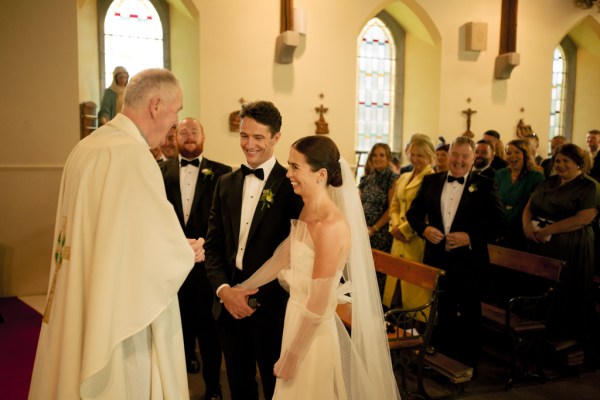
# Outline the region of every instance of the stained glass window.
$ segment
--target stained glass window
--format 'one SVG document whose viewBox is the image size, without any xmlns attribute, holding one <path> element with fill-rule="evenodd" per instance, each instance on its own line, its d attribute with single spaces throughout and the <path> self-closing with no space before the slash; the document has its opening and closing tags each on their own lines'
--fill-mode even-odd
<svg viewBox="0 0 600 400">
<path fill-rule="evenodd" d="M 395 45 L 390 31 L 384 23 L 378 18 L 373 18 L 365 25 L 358 39 L 358 76 L 357 89 L 358 93 L 357 106 L 357 143 L 356 147 L 357 153 L 364 152 L 358 165 L 364 164 L 362 158 L 366 159 L 366 154 L 375 143 L 382 142 L 389 144 L 392 148 L 394 115 L 393 110 L 393 104 L 395 93 L 395 79 L 396 63 Z M 362 175 L 359 171 L 358 176 Z"/>
<path fill-rule="evenodd" d="M 112 72 L 116 66 L 124 66 L 131 76 L 143 69 L 155 67 L 164 67 L 163 46 L 163 31 L 159 15 L 149 0 L 114 0 L 110 6 L 106 15 L 104 26 L 104 40 L 105 82 L 107 86 L 113 81 Z"/>
<path fill-rule="evenodd" d="M 560 45 L 555 48 L 554 53 L 552 76 L 551 103 L 550 110 L 549 139 L 563 134 L 564 124 L 564 116 L 565 102 L 567 65 L 564 51 Z"/>
</svg>

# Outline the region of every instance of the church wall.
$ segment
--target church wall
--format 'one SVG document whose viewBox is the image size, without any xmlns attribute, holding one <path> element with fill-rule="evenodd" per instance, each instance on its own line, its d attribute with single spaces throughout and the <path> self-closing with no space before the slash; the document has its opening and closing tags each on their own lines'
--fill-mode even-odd
<svg viewBox="0 0 600 400">
<path fill-rule="evenodd" d="M 573 130 L 575 135 L 574 142 L 585 148 L 586 133 L 592 129 L 600 129 L 599 116 L 600 69 L 600 56 L 585 50 L 578 52 L 577 63 L 577 72 L 578 80 L 576 83 L 576 88 L 575 107 L 577 111 L 574 116 Z"/>
<path fill-rule="evenodd" d="M 47 285 L 56 205 L 62 165 L 69 151 L 79 138 L 77 46 L 77 6 L 73 0 L 40 1 L 0 1 L 0 48 L 3 56 L 0 65 L 3 95 L 0 99 L 0 185 L 2 192 L 0 202 L 0 296 L 45 292 Z"/>
</svg>

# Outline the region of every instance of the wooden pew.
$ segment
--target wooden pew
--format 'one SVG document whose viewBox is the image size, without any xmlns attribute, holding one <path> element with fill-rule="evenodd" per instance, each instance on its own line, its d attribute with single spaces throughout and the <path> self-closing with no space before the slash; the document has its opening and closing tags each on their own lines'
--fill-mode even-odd
<svg viewBox="0 0 600 400">
<path fill-rule="evenodd" d="M 508 338 L 511 343 L 510 376 L 506 384 L 507 388 L 511 387 L 516 380 L 527 376 L 544 377 L 540 354 L 551 297 L 560 279 L 561 273 L 566 263 L 563 261 L 489 244 L 490 266 L 487 272 L 488 290 L 483 291 L 489 294 L 482 302 L 483 327 Z M 528 367 L 530 349 L 536 349 L 536 358 L 537 374 L 532 374 Z M 489 295 L 493 291 L 495 296 Z"/>
<path fill-rule="evenodd" d="M 429 398 L 424 388 L 423 381 L 423 365 L 430 356 L 426 358 L 425 351 L 430 339 L 436 314 L 438 297 L 437 290 L 439 277 L 444 275 L 445 271 L 416 262 L 394 256 L 378 250 L 372 250 L 375 267 L 377 271 L 390 275 L 432 291 L 433 295 L 431 300 L 422 306 L 410 309 L 394 309 L 387 312 L 385 316 L 388 327 L 388 340 L 395 369 L 400 367 L 402 375 L 402 395 L 409 395 L 406 378 L 408 365 L 415 362 L 417 366 L 418 391 L 421 396 Z M 449 377 L 458 374 L 452 367 L 456 368 L 456 362 L 450 359 L 454 364 L 449 366 L 446 359 L 441 354 L 440 357 L 432 357 L 433 361 L 428 365 Z M 337 313 L 347 328 L 352 328 L 352 304 L 342 304 L 337 306 Z M 459 364 L 466 369 L 465 365 Z"/>
</svg>

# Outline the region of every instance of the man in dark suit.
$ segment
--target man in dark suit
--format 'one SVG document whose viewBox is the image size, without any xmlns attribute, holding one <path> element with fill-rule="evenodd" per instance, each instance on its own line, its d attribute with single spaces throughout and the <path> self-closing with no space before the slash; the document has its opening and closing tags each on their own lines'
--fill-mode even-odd
<svg viewBox="0 0 600 400">
<path fill-rule="evenodd" d="M 430 175 L 425 177 L 415 199 L 407 213 L 407 219 L 413 229 L 426 240 L 423 263 L 446 270 L 446 276 L 441 279 L 440 287 L 442 291 L 438 311 L 438 325 L 434 332 L 434 344 L 441 352 L 475 368 L 479 351 L 479 334 L 481 315 L 479 274 L 489 260 L 487 244 L 497 238 L 503 230 L 506 221 L 503 208 L 495 189 L 493 180 L 478 174 L 469 173 L 474 161 L 474 142 L 468 137 L 458 137 L 450 147 L 450 168 L 448 172 Z"/>
<path fill-rule="evenodd" d="M 554 162 L 553 157 L 557 148 L 562 145 L 568 142 L 566 137 L 562 136 L 555 136 L 550 140 L 551 153 L 550 157 L 546 159 L 541 162 L 541 166 L 544 171 L 544 175 L 546 179 L 550 176 L 555 174 L 554 167 Z"/>
<path fill-rule="evenodd" d="M 210 160 L 202 155 L 205 138 L 204 129 L 195 118 L 185 118 L 178 124 L 175 135 L 179 156 L 163 162 L 161 166 L 168 199 L 173 205 L 180 223 L 188 239 L 203 241 L 207 234 L 210 209 L 215 188 L 220 176 L 231 171 L 231 167 Z M 195 351 L 197 339 L 199 345 L 203 368 L 203 376 L 206 386 L 206 399 L 222 399 L 219 381 L 222 355 L 216 324 L 212 314 L 212 308 L 214 300 L 214 293 L 208 280 L 204 261 L 195 265 L 181 287 L 178 293 L 183 332 L 184 346 L 188 373 L 198 373 L 200 366 Z"/>
<path fill-rule="evenodd" d="M 491 143 L 494 150 L 495 157 L 492 160 L 491 166 L 496 171 L 503 168 L 507 167 L 508 163 L 500 156 L 501 152 L 500 149 L 503 145 L 500 139 L 500 133 L 494 130 L 489 130 L 485 132 L 484 131 L 482 139 L 487 141 Z"/>
<path fill-rule="evenodd" d="M 276 379 L 273 374 L 273 368 L 280 355 L 285 310 L 288 296 L 276 280 L 256 290 L 245 290 L 233 287 L 248 278 L 266 261 L 270 258 L 277 247 L 290 233 L 290 220 L 298 218 L 302 205 L 301 197 L 295 195 L 290 182 L 286 177 L 286 169 L 279 164 L 274 156 L 274 148 L 280 138 L 281 116 L 276 107 L 270 102 L 259 101 L 245 105 L 240 113 L 240 144 L 247 161 L 240 169 L 225 175 L 218 182 L 210 215 L 208 236 L 205 244 L 207 273 L 210 281 L 222 304 L 216 304 L 220 337 L 226 362 L 227 374 L 233 400 L 254 400 L 259 398 L 256 380 L 256 364 L 259 368 L 265 399 L 272 399 Z"/>
<path fill-rule="evenodd" d="M 494 179 L 496 170 L 490 165 L 492 161 L 495 157 L 493 147 L 491 143 L 487 141 L 482 139 L 476 143 L 475 152 L 475 157 L 472 172 L 478 174 L 485 176 L 491 179 Z"/>
<path fill-rule="evenodd" d="M 594 130 L 589 131 L 586 137 L 586 142 L 588 146 L 588 150 L 590 154 L 591 162 L 591 168 L 589 174 L 599 182 L 600 182 L 600 130 Z"/>
</svg>

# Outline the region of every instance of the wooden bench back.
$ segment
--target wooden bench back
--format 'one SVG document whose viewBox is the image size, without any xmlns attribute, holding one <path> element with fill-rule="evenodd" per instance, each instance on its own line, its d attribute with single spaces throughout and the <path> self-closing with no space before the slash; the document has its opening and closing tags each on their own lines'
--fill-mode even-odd
<svg viewBox="0 0 600 400">
<path fill-rule="evenodd" d="M 439 277 L 445 275 L 445 271 L 437 268 L 431 267 L 421 263 L 392 255 L 382 251 L 373 249 L 372 252 L 376 271 L 398 278 L 403 281 L 411 283 L 425 289 L 433 290 L 437 289 Z"/>
<path fill-rule="evenodd" d="M 488 248 L 490 260 L 490 264 L 514 270 L 520 272 L 550 280 L 556 282 L 560 280 L 561 271 L 567 263 L 565 261 L 554 259 L 525 252 L 507 248 L 491 244 L 488 244 Z"/>
</svg>

